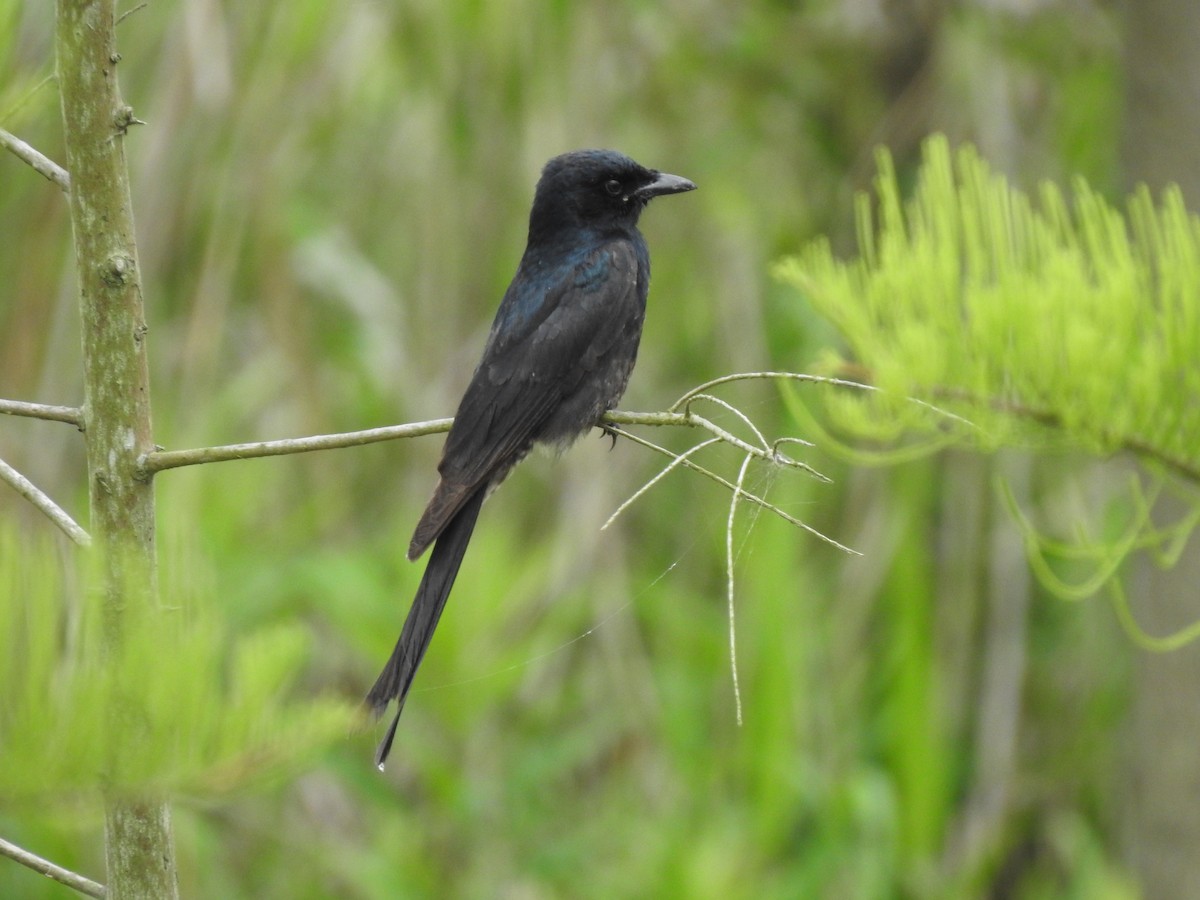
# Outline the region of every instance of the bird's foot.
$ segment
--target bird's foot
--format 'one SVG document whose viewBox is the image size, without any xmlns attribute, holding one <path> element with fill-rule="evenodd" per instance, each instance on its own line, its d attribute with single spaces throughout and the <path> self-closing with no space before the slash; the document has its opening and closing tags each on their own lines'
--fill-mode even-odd
<svg viewBox="0 0 1200 900">
<path fill-rule="evenodd" d="M 606 436 L 610 438 L 611 440 L 610 450 L 614 448 L 619 434 L 617 427 L 606 423 L 602 423 L 598 426 L 602 433 L 602 438 Z"/>
</svg>

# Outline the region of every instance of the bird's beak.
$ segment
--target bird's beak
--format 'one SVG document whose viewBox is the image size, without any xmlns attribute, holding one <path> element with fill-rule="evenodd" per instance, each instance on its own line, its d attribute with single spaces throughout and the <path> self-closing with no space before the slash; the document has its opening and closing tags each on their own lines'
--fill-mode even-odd
<svg viewBox="0 0 1200 900">
<path fill-rule="evenodd" d="M 657 173 L 653 181 L 637 190 L 635 195 L 640 199 L 647 200 L 656 196 L 690 191 L 696 189 L 696 185 L 688 179 L 668 173 Z"/>
</svg>

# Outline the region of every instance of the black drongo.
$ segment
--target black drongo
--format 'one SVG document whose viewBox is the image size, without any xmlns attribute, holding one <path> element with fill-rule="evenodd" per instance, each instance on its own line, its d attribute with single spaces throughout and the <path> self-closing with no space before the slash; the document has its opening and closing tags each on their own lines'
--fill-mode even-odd
<svg viewBox="0 0 1200 900">
<path fill-rule="evenodd" d="M 597 423 L 622 397 L 635 362 L 643 324 L 650 274 L 647 243 L 636 227 L 640 213 L 653 196 L 694 190 L 691 180 L 645 168 L 623 154 L 606 150 L 580 150 L 555 157 L 546 164 L 536 187 L 524 256 L 500 304 L 480 361 L 460 403 L 438 467 L 440 481 L 417 526 L 407 556 L 415 560 L 433 543 L 432 554 L 394 651 L 366 699 L 377 716 L 395 699 L 398 703 L 397 713 L 375 755 L 381 769 L 390 749 L 409 688 L 439 620 L 485 497 L 538 442 L 564 447 Z"/>
</svg>

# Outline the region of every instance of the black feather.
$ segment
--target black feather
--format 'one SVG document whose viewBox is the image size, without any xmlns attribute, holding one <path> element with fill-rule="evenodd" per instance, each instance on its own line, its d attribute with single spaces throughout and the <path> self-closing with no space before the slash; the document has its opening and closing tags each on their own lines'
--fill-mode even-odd
<svg viewBox="0 0 1200 900">
<path fill-rule="evenodd" d="M 382 767 L 389 752 L 409 688 L 431 640 L 458 572 L 485 496 L 485 489 L 476 491 L 460 509 L 438 539 L 393 652 L 366 699 L 375 715 L 381 715 L 392 698 L 398 699 L 398 707 L 389 729 L 376 754 L 376 765 Z"/>
<path fill-rule="evenodd" d="M 407 554 L 413 560 L 433 543 L 434 550 L 393 654 L 366 699 L 377 716 L 395 699 L 399 710 L 377 752 L 376 761 L 381 767 L 389 752 L 409 688 L 426 650 L 456 576 L 484 498 L 538 442 L 566 445 L 593 426 L 620 400 L 634 367 L 643 324 L 650 274 L 649 251 L 635 223 L 652 197 L 695 188 L 689 180 L 647 169 L 615 151 L 585 149 L 553 158 L 542 171 L 531 210 L 527 246 L 517 271 L 502 300 L 478 366 L 461 401 L 439 462 L 440 481 L 414 532 Z"/>
</svg>

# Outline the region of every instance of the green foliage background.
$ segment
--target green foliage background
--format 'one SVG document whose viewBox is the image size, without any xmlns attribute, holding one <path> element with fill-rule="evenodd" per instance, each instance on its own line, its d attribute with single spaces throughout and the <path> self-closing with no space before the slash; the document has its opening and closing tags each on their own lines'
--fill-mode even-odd
<svg viewBox="0 0 1200 900">
<path fill-rule="evenodd" d="M 950 453 L 883 471 L 854 470 L 814 451 L 835 486 L 760 470 L 750 477 L 774 502 L 866 554 L 852 561 L 765 515 L 739 532 L 738 634 L 745 727 L 736 727 L 728 669 L 723 569 L 726 498 L 714 487 L 677 472 L 604 534 L 597 527 L 660 463 L 632 447 L 587 439 L 560 460 L 530 459 L 489 504 L 383 777 L 369 766 L 374 733 L 349 733 L 301 776 L 231 796 L 188 795 L 173 807 L 184 894 L 197 897 L 594 896 L 781 897 L 977 896 L 1012 878 L 1028 896 L 1131 896 L 1117 861 L 1111 730 L 1123 711 L 1127 648 L 1107 611 L 1037 601 L 1029 612 L 1013 798 L 979 844 L 964 849 L 988 733 L 976 716 L 986 642 L 985 586 L 1025 570 L 1020 558 L 996 562 L 989 541 L 1008 524 L 994 502 L 990 475 L 1022 463 Z M 608 145 L 697 181 L 699 192 L 656 205 L 643 220 L 656 265 L 643 352 L 625 407 L 655 410 L 705 378 L 743 369 L 805 370 L 836 337 L 791 288 L 770 281 L 770 263 L 822 233 L 843 249 L 853 233 L 853 191 L 870 180 L 874 145 L 890 145 L 903 178 L 927 129 L 979 138 L 979 64 L 1012 66 L 1042 93 L 1026 163 L 1043 175 L 1083 174 L 1102 190 L 1112 188 L 1118 88 L 1111 22 L 1052 12 L 1019 22 L 964 6 L 936 22 L 874 27 L 842 17 L 838 3 L 354 3 L 224 4 L 151 2 L 120 25 L 122 90 L 146 125 L 128 140 L 149 318 L 156 440 L 172 448 L 368 427 L 450 414 L 522 247 L 531 188 L 544 159 L 572 146 Z M 168 472 L 157 479 L 165 580 L 198 586 L 230 634 L 302 625 L 312 652 L 297 691 L 358 698 L 388 654 L 421 572 L 402 553 L 432 482 L 439 439 Z M 0 396 L 77 404 L 81 395 L 69 223 L 60 192 L 9 157 L 0 160 Z M 59 160 L 63 157 L 51 66 L 51 5 L 0 0 L 0 124 Z M 93 877 L 103 877 L 100 818 L 89 804 L 0 807 L 0 834 Z M 0 422 L 0 454 L 83 517 L 82 444 L 66 425 Z M 730 392 L 769 434 L 798 430 L 772 388 L 750 384 Z M 1033 479 L 1027 496 L 1065 518 L 1076 502 L 1061 485 L 1076 463 L 1064 458 Z M 0 896 L 60 896 L 61 890 L 12 865 L 0 865 Z M 49 528 L 12 495 L 0 491 L 0 514 L 32 531 Z M 658 436 L 683 449 L 688 435 Z"/>
</svg>

